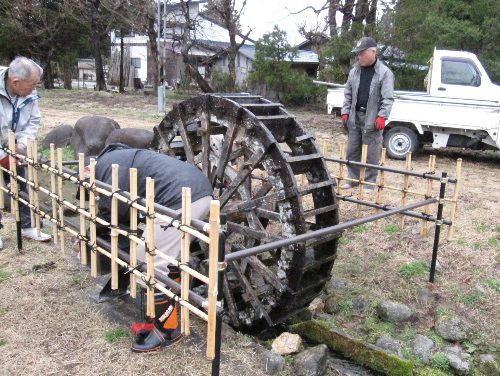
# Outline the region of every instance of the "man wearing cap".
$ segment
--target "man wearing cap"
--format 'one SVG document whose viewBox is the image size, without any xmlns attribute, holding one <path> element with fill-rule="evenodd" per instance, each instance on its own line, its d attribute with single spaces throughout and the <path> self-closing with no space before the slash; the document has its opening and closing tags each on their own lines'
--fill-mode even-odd
<svg viewBox="0 0 500 376">
<path fill-rule="evenodd" d="M 347 160 L 360 162 L 362 146 L 364 144 L 368 145 L 367 164 L 378 164 L 379 160 L 386 118 L 388 118 L 393 104 L 394 76 L 390 69 L 383 64 L 376 56 L 377 43 L 372 37 L 362 37 L 352 51 L 357 55 L 357 61 L 351 70 L 349 74 L 344 93 L 344 102 L 341 110 L 342 124 L 348 131 Z M 349 179 L 359 180 L 359 166 L 347 165 Z M 367 168 L 364 181 L 376 183 L 377 170 Z M 342 189 L 347 189 L 357 186 L 359 182 L 348 181 L 342 185 Z M 375 187 L 371 185 L 367 185 L 363 188 L 370 193 Z"/>
</svg>

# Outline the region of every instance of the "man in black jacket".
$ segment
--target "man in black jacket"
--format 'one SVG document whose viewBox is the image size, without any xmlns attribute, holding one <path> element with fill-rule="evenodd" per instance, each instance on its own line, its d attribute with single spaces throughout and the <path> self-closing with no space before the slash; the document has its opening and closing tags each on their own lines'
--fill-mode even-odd
<svg viewBox="0 0 500 376">
<path fill-rule="evenodd" d="M 213 191 L 211 184 L 205 175 L 195 166 L 166 155 L 143 149 L 134 149 L 122 144 L 110 144 L 98 155 L 95 170 L 95 179 L 111 185 L 112 181 L 112 164 L 119 165 L 118 188 L 124 191 L 130 191 L 129 168 L 136 168 L 138 177 L 137 182 L 138 196 L 145 197 L 146 193 L 146 178 L 149 177 L 155 180 L 155 203 L 176 210 L 180 210 L 182 205 L 182 187 L 191 187 L 192 207 L 192 218 L 203 219 L 209 212 Z M 149 352 L 169 345 L 179 340 L 181 336 L 178 326 L 177 309 L 174 299 L 168 299 L 166 295 L 156 292 L 155 297 L 155 316 L 154 325 L 146 338 L 136 340 L 131 347 L 133 352 Z M 182 232 L 155 218 L 154 225 L 154 236 L 155 246 L 157 250 L 175 259 L 179 259 Z M 155 256 L 155 269 L 168 275 L 175 280 L 179 280 L 179 271 L 171 267 L 162 258 Z M 109 222 L 111 217 L 111 197 L 101 196 L 98 204 L 99 216 Z M 118 220 L 121 225 L 130 225 L 130 207 L 126 204 L 119 202 L 118 207 Z M 139 261 L 144 261 L 146 252 L 143 246 L 137 245 L 137 257 Z"/>
</svg>

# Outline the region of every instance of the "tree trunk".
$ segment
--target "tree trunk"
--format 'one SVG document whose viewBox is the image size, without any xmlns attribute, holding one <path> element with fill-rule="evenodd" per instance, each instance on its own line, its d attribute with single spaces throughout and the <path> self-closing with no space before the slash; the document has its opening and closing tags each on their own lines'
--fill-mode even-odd
<svg viewBox="0 0 500 376">
<path fill-rule="evenodd" d="M 155 29 L 155 24 L 156 20 L 154 16 L 148 15 L 148 23 L 147 32 L 148 36 L 151 55 L 153 61 L 151 65 L 153 68 L 153 90 L 156 96 L 157 95 L 159 80 L 159 55 L 157 41 L 156 37 L 157 37 Z"/>
<path fill-rule="evenodd" d="M 124 64 L 124 30 L 120 30 L 120 56 L 119 77 L 119 92 L 122 93 L 125 91 L 124 88 L 124 76 L 123 72 Z"/>
<path fill-rule="evenodd" d="M 63 65 L 64 85 L 64 89 L 71 90 L 72 88 L 72 60 L 71 56 L 69 52 L 66 52 L 65 56 L 63 58 Z"/>
<path fill-rule="evenodd" d="M 91 2 L 91 12 L 92 46 L 95 60 L 96 82 L 96 90 L 100 91 L 102 90 L 106 91 L 107 89 L 104 74 L 103 64 L 102 60 L 101 51 L 101 41 L 100 43 L 101 35 L 101 26 L 98 17 L 98 12 L 100 4 L 100 0 L 95 0 Z"/>
<path fill-rule="evenodd" d="M 333 40 L 337 35 L 337 27 L 336 16 L 338 5 L 338 0 L 330 0 L 329 2 L 328 17 L 328 22 L 330 30 L 330 36 Z"/>
<path fill-rule="evenodd" d="M 378 0 L 371 0 L 371 3 L 369 11 L 367 15 L 366 16 L 366 24 L 365 31 L 366 35 L 374 36 L 372 35 L 374 34 L 376 27 L 376 22 L 377 4 Z"/>
<path fill-rule="evenodd" d="M 349 26 L 353 17 L 353 11 L 355 3 L 355 0 L 346 0 L 345 3 L 344 7 L 342 9 L 343 16 L 342 25 L 342 33 L 348 32 L 349 30 Z"/>
<path fill-rule="evenodd" d="M 53 74 L 50 62 L 50 58 L 46 55 L 41 55 L 41 60 L 44 72 L 43 77 L 43 85 L 45 89 L 54 89 L 54 85 Z"/>
</svg>

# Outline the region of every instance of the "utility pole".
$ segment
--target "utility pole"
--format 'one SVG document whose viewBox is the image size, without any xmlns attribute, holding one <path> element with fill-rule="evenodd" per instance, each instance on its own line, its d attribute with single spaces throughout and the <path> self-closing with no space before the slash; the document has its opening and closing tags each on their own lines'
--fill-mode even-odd
<svg viewBox="0 0 500 376">
<path fill-rule="evenodd" d="M 160 44 L 160 40 L 161 18 L 161 0 L 157 0 L 158 4 L 158 8 L 157 31 L 157 37 L 158 41 L 157 45 L 158 51 L 158 64 L 159 64 L 158 68 L 159 76 L 162 77 L 161 70 L 162 62 L 161 64 L 162 58 L 160 52 L 161 51 Z M 164 113 L 165 109 L 164 102 L 164 95 L 165 93 L 163 83 L 161 77 L 158 86 L 158 113 Z"/>
</svg>

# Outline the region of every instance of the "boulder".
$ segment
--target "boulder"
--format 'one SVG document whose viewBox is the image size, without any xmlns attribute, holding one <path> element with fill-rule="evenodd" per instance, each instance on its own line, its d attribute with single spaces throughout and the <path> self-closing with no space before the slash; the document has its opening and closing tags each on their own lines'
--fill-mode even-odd
<svg viewBox="0 0 500 376">
<path fill-rule="evenodd" d="M 340 306 L 338 303 L 339 299 L 336 295 L 335 293 L 331 293 L 325 300 L 324 305 L 324 309 L 326 313 L 330 314 L 334 314 L 340 312 Z"/>
<path fill-rule="evenodd" d="M 430 291 L 424 288 L 421 288 L 417 290 L 417 302 L 422 305 L 426 305 L 428 303 L 430 296 Z"/>
<path fill-rule="evenodd" d="M 95 155 L 99 154 L 105 146 L 105 142 L 108 136 L 114 131 L 120 128 L 119 124 L 112 119 L 100 116 L 84 116 L 76 122 L 73 134 L 71 140 L 71 145 L 75 154 L 75 158 L 77 158 L 79 153 L 83 153 L 86 155 Z"/>
<path fill-rule="evenodd" d="M 341 290 L 341 289 L 345 288 L 346 284 L 346 283 L 344 280 L 335 278 L 337 279 L 332 279 L 327 283 L 326 288 L 326 292 L 329 293 L 330 293 Z"/>
<path fill-rule="evenodd" d="M 377 309 L 378 314 L 382 320 L 390 322 L 402 322 L 407 321 L 412 317 L 412 312 L 409 307 L 403 304 L 395 302 L 388 301 L 382 302 L 378 304 Z"/>
<path fill-rule="evenodd" d="M 106 146 L 112 143 L 121 143 L 129 146 L 134 148 L 145 149 L 149 149 L 152 145 L 154 134 L 153 132 L 145 129 L 135 128 L 125 128 L 121 129 L 117 129 L 110 133 L 105 142 Z"/>
<path fill-rule="evenodd" d="M 261 358 L 262 364 L 262 368 L 265 373 L 271 375 L 279 373 L 283 371 L 285 366 L 285 360 L 283 356 L 274 353 L 264 348 L 258 348 L 257 352 Z"/>
<path fill-rule="evenodd" d="M 56 149 L 59 148 L 63 148 L 69 145 L 72 136 L 74 131 L 73 127 L 69 125 L 61 125 L 51 130 L 51 131 L 47 134 L 42 142 L 43 147 L 47 149 L 50 148 L 50 144 L 53 143 Z"/>
<path fill-rule="evenodd" d="M 453 342 L 459 341 L 460 342 L 465 340 L 468 336 L 469 327 L 458 317 L 452 317 L 450 318 L 446 317 L 441 317 L 435 325 L 435 329 L 436 333 L 444 339 Z"/>
<path fill-rule="evenodd" d="M 299 376 L 322 376 L 326 369 L 327 360 L 328 356 L 328 347 L 324 344 L 316 346 L 303 351 L 297 355 L 294 360 L 294 365 L 295 373 Z"/>
<path fill-rule="evenodd" d="M 486 375 L 493 376 L 500 376 L 500 361 L 492 355 L 490 354 L 481 354 L 478 359 L 478 370 L 484 374 Z"/>
<path fill-rule="evenodd" d="M 362 312 L 369 306 L 369 302 L 362 296 L 357 296 L 352 300 L 353 306 L 353 308 L 361 312 Z"/>
<path fill-rule="evenodd" d="M 414 339 L 412 343 L 412 348 L 414 355 L 418 358 L 425 364 L 429 364 L 430 362 L 431 349 L 434 347 L 434 342 L 426 336 L 421 335 L 417 335 Z"/>
<path fill-rule="evenodd" d="M 470 367 L 469 363 L 462 359 L 462 354 L 458 348 L 454 347 L 449 348 L 445 349 L 444 353 L 448 359 L 450 368 L 452 368 L 456 373 L 461 374 L 468 374 Z"/>
<path fill-rule="evenodd" d="M 297 334 L 287 333 L 289 332 L 284 332 L 272 342 L 272 351 L 277 354 L 282 355 L 297 353 L 302 350 L 302 341 L 301 337 Z"/>
<path fill-rule="evenodd" d="M 403 357 L 401 351 L 402 347 L 400 343 L 392 338 L 388 337 L 381 337 L 376 341 L 375 346 L 379 347 L 384 350 L 390 353 L 399 357 Z"/>
</svg>

